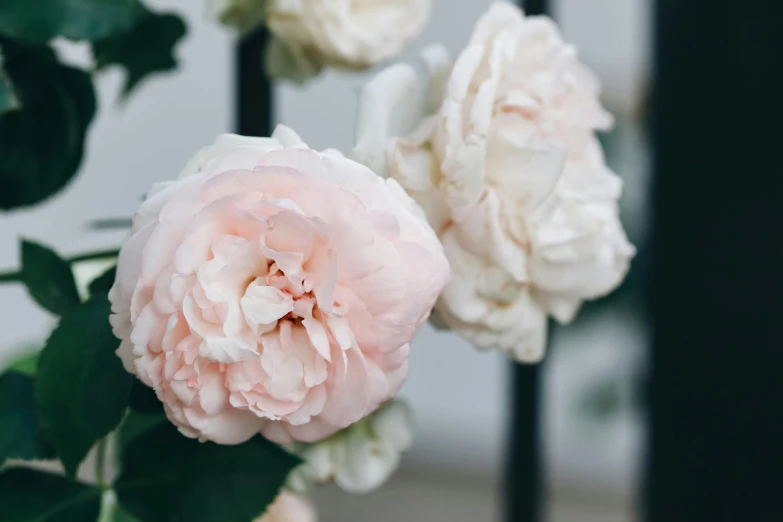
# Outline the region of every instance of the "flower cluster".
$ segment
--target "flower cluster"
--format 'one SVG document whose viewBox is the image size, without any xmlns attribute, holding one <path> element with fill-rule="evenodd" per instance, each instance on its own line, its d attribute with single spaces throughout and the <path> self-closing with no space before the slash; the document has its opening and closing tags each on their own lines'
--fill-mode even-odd
<svg viewBox="0 0 783 522">
<path fill-rule="evenodd" d="M 544 354 L 548 318 L 571 322 L 584 301 L 606 295 L 622 282 L 634 253 L 619 221 L 620 179 L 607 167 L 596 132 L 609 129 L 613 120 L 599 103 L 599 84 L 547 17 L 527 17 L 516 7 L 499 1 L 479 20 L 469 44 L 454 60 L 439 46 L 423 52 L 428 77 L 422 83 L 414 69 L 401 63 L 387 68 L 366 86 L 360 98 L 357 141 L 350 160 L 335 150 L 310 150 L 293 130 L 280 126 L 269 139 L 224 135 L 194 156 L 176 181 L 156 185 L 134 217 L 131 234 L 119 257 L 116 281 L 110 293 L 114 333 L 123 341 L 118 352 L 126 368 L 155 392 L 169 418 L 187 437 L 237 445 L 260 433 L 303 461 L 288 476 L 285 488 L 259 521 L 315 521 L 315 511 L 303 495 L 316 485 L 331 481 L 353 494 L 373 490 L 387 480 L 412 442 L 411 414 L 396 396 L 406 377 L 410 342 L 434 309 L 436 323 L 455 330 L 479 348 L 503 350 L 519 361 L 537 362 Z M 306 77 L 326 66 L 349 69 L 369 66 L 393 55 L 423 24 L 430 2 L 278 0 L 255 1 L 223 0 L 218 10 L 224 22 L 244 28 L 259 22 L 258 9 L 274 35 L 269 62 L 290 77 Z"/>
</svg>

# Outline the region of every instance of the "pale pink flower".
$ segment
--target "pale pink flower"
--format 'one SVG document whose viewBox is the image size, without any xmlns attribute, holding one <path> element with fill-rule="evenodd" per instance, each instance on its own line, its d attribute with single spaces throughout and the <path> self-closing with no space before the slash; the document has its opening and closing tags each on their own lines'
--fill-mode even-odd
<svg viewBox="0 0 783 522">
<path fill-rule="evenodd" d="M 317 516 L 314 508 L 311 502 L 306 498 L 283 490 L 276 499 L 268 508 L 266 512 L 254 522 L 317 522 Z"/>
<path fill-rule="evenodd" d="M 335 151 L 317 152 L 306 147 L 292 130 L 280 126 L 272 138 L 249 138 L 227 135 L 195 156 L 177 181 L 156 185 L 134 218 L 132 233 L 120 255 L 116 282 L 111 292 L 114 333 L 123 341 L 118 352 L 128 370 L 157 392 L 171 421 L 186 435 L 225 444 L 241 443 L 259 432 L 274 442 L 317 441 L 361 419 L 397 393 L 406 376 L 409 343 L 427 317 L 449 274 L 442 248 L 421 211 L 394 180 L 385 180 Z"/>
</svg>

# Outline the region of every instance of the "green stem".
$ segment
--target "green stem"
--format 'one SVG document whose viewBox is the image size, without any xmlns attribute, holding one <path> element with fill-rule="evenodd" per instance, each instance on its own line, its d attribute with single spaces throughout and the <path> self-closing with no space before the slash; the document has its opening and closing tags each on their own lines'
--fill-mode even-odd
<svg viewBox="0 0 783 522">
<path fill-rule="evenodd" d="M 83 254 L 68 259 L 68 264 L 73 264 L 81 262 L 102 259 L 112 257 L 117 257 L 119 254 L 119 250 L 115 249 L 107 250 Z M 16 271 L 14 272 L 0 273 L 0 284 L 6 283 L 21 282 L 21 271 Z"/>
<path fill-rule="evenodd" d="M 117 257 L 119 254 L 119 250 L 115 249 L 110 249 L 112 250 L 107 250 L 85 254 L 70 258 L 68 261 L 71 264 L 86 261 L 101 259 L 111 257 Z"/>
<path fill-rule="evenodd" d="M 20 273 L 16 272 L 12 272 L 14 273 L 0 273 L 0 284 L 12 282 L 16 282 L 19 278 Z"/>
<path fill-rule="evenodd" d="M 104 438 L 99 441 L 97 449 L 97 454 L 95 468 L 95 475 L 96 485 L 102 490 L 104 490 L 106 486 L 104 479 L 105 457 L 107 449 L 107 439 Z"/>
<path fill-rule="evenodd" d="M 101 497 L 101 508 L 98 520 L 98 522 L 113 522 L 115 516 L 115 512 L 117 508 L 117 501 L 115 492 L 110 488 L 103 491 Z"/>
</svg>

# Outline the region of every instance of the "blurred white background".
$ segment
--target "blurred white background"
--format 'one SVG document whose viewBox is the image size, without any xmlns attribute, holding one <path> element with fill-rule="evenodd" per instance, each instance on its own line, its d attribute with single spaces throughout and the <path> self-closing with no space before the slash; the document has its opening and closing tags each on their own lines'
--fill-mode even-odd
<svg viewBox="0 0 783 522">
<path fill-rule="evenodd" d="M 216 134 L 234 130 L 234 39 L 206 18 L 206 0 L 149 0 L 154 8 L 175 10 L 187 16 L 189 35 L 179 50 L 180 70 L 145 82 L 125 103 L 119 97 L 122 80 L 120 71 L 109 71 L 98 78 L 99 113 L 90 133 L 86 159 L 79 177 L 63 192 L 45 204 L 26 211 L 0 215 L 0 270 L 16 268 L 19 236 L 42 241 L 67 254 L 118 245 L 124 233 L 88 231 L 87 223 L 94 219 L 130 216 L 153 182 L 173 178 L 196 150 L 212 141 Z M 411 400 L 417 419 L 417 438 L 400 476 L 387 490 L 348 508 L 354 509 L 393 498 L 391 509 L 407 509 L 404 520 L 432 520 L 453 510 L 450 520 L 489 520 L 497 513 L 495 488 L 503 460 L 509 367 L 501 355 L 477 353 L 457 337 L 425 327 L 413 346 L 410 377 L 402 393 Z M 611 314 L 598 325 L 576 327 L 560 337 L 547 364 L 545 433 L 546 453 L 554 499 L 563 491 L 564 505 L 551 513 L 552 521 L 585 520 L 591 511 L 579 508 L 582 518 L 568 518 L 568 499 L 599 490 L 608 505 L 622 508 L 610 515 L 598 508 L 599 521 L 628 520 L 627 507 L 632 497 L 641 445 L 639 416 L 631 410 L 596 423 L 574 412 L 574 404 L 595 379 L 629 373 L 637 366 L 645 339 L 641 328 Z M 605 102 L 623 127 L 634 128 L 647 75 L 649 20 L 646 0 L 558 0 L 555 12 L 567 39 L 577 44 L 583 59 L 594 68 L 605 84 Z M 348 150 L 352 146 L 356 95 L 370 74 L 326 74 L 304 87 L 284 85 L 277 89 L 278 120 L 295 128 L 312 147 Z M 20 287 L 0 286 L 0 365 L 47 335 L 53 320 L 37 308 Z M 415 64 L 421 47 L 440 41 L 456 52 L 467 41 L 476 18 L 487 8 L 489 0 L 436 0 L 429 28 L 401 59 Z M 621 134 L 620 144 L 625 150 L 616 166 L 626 180 L 626 203 L 638 211 L 644 192 L 644 164 L 637 131 Z M 62 51 L 76 63 L 85 63 L 86 50 L 66 45 Z M 424 483 L 430 483 L 432 503 L 403 496 L 427 493 Z M 338 520 L 339 506 L 323 511 L 326 520 Z M 442 473 L 448 480 L 427 482 L 427 473 Z M 357 515 L 348 520 L 371 520 Z"/>
</svg>

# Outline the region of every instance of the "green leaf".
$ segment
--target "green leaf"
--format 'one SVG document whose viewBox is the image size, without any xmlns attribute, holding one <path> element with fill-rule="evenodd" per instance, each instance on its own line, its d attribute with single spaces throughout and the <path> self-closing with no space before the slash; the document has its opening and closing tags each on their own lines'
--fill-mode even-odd
<svg viewBox="0 0 783 522">
<path fill-rule="evenodd" d="M 0 210 L 8 210 L 37 204 L 61 190 L 74 176 L 82 160 L 85 138 L 96 109 L 95 96 L 90 76 L 83 71 L 59 64 L 53 52 L 48 47 L 29 47 L 3 42 L 4 68 L 14 85 L 15 91 L 21 105 L 20 109 L 0 114 Z"/>
<path fill-rule="evenodd" d="M 131 515 L 120 506 L 117 506 L 114 512 L 112 522 L 138 522 L 140 521 Z"/>
<path fill-rule="evenodd" d="M 72 476 L 92 446 L 119 425 L 127 408 L 133 377 L 126 372 L 115 352 L 119 342 L 113 335 L 108 320 L 110 305 L 105 294 L 95 296 L 63 317 L 47 342 L 40 356 L 35 389 L 36 400 L 43 423 L 68 474 Z"/>
<path fill-rule="evenodd" d="M 2 57 L 0 54 L 0 114 L 12 110 L 18 109 L 21 106 L 14 90 L 10 79 L 5 72 L 2 66 Z"/>
<path fill-rule="evenodd" d="M 125 96 L 129 94 L 139 83 L 150 75 L 175 69 L 177 65 L 173 52 L 176 45 L 186 34 L 186 25 L 180 17 L 174 14 L 158 14 L 147 11 L 138 21 L 129 32 L 94 43 L 93 48 L 95 62 L 98 70 L 114 64 L 126 68 Z"/>
<path fill-rule="evenodd" d="M 17 373 L 30 377 L 34 377 L 36 374 L 39 356 L 39 351 L 25 356 L 13 362 L 8 368 L 9 371 L 14 371 Z"/>
<path fill-rule="evenodd" d="M 26 468 L 11 468 L 0 472 L 0 512 L 3 522 L 92 522 L 98 519 L 101 503 L 101 491 L 93 486 L 69 480 L 64 477 Z"/>
<path fill-rule="evenodd" d="M 119 440 L 121 448 L 125 448 L 137 438 L 153 428 L 164 422 L 168 422 L 164 413 L 154 414 L 144 414 L 131 411 L 125 418 L 119 428 Z"/>
<path fill-rule="evenodd" d="M 212 443 L 203 443 L 183 437 L 170 423 L 164 423 L 136 438 L 123 452 L 122 471 L 116 482 L 116 490 L 120 504 L 129 512 L 144 522 L 165 522 L 185 520 L 189 522 L 250 522 L 261 514 L 277 495 L 291 469 L 300 463 L 299 459 L 274 444 L 259 437 L 240 445 L 223 446 Z"/>
<path fill-rule="evenodd" d="M 31 377 L 14 371 L 10 371 L 0 376 L 0 465 L 8 458 L 28 460 L 48 458 L 52 456 L 50 447 L 44 442 L 38 419 L 34 397 L 34 385 Z"/>
<path fill-rule="evenodd" d="M 86 40 L 93 41 L 116 35 L 127 31 L 144 11 L 138 0 L 1 0 L 0 5 L 0 34 L 26 42 L 43 44 L 56 37 L 60 36 L 74 40 Z"/>
<path fill-rule="evenodd" d="M 21 241 L 21 280 L 34 300 L 44 308 L 60 316 L 81 303 L 73 274 L 69 263 L 48 247 L 26 240 Z"/>
<path fill-rule="evenodd" d="M 89 284 L 88 288 L 91 295 L 102 293 L 108 293 L 113 285 L 116 278 L 116 265 L 103 272 L 103 274 L 96 278 Z"/>
<path fill-rule="evenodd" d="M 131 392 L 129 405 L 131 409 L 136 412 L 148 414 L 156 414 L 164 412 L 162 402 L 158 398 L 154 390 L 138 380 L 134 380 L 133 386 Z"/>
</svg>

